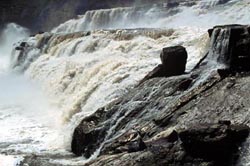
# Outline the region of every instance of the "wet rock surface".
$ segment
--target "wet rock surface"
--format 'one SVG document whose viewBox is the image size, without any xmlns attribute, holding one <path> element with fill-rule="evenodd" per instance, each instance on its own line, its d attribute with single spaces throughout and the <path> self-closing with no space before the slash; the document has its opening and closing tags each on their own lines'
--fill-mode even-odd
<svg viewBox="0 0 250 166">
<path fill-rule="evenodd" d="M 147 148 L 145 142 L 143 142 L 142 137 L 142 136 L 138 131 L 132 130 L 127 132 L 126 132 L 113 142 L 106 144 L 104 148 L 105 150 L 101 153 L 106 154 L 115 154 L 119 153 L 128 152 L 128 153 L 142 151 Z"/>
<path fill-rule="evenodd" d="M 235 162 L 238 157 L 236 153 L 238 149 L 237 148 L 244 139 L 248 136 L 249 132 L 249 127 L 242 125 L 233 126 L 224 124 L 198 124 L 194 127 L 196 128 L 186 129 L 178 133 L 174 130 L 166 135 L 162 135 L 157 138 L 150 140 L 146 142 L 146 148 L 142 151 L 133 152 L 128 153 L 125 151 L 119 154 L 106 156 L 102 156 L 99 158 L 87 164 L 88 165 L 101 165 L 103 164 L 112 165 L 112 161 L 120 165 L 190 165 L 235 165 Z"/>
<path fill-rule="evenodd" d="M 250 74 L 244 64 L 237 60 L 243 53 L 245 57 L 249 57 L 248 46 L 248 39 L 249 35 L 248 26 L 228 25 L 230 26 L 216 27 L 211 31 L 211 45 L 207 55 L 199 65 L 190 73 L 169 77 L 160 77 L 142 80 L 144 81 L 113 104 L 99 110 L 91 116 L 84 119 L 75 130 L 72 145 L 72 150 L 75 154 L 89 156 L 99 149 L 99 157 L 86 165 L 90 165 L 178 165 L 235 165 L 239 156 L 239 148 L 249 134 L 249 116 L 250 103 L 249 99 Z M 237 39 L 233 45 L 228 47 L 232 43 L 230 34 Z M 238 48 L 244 48 L 240 53 Z M 226 33 L 229 31 L 234 31 L 231 33 Z"/>
<path fill-rule="evenodd" d="M 72 151 L 74 151 L 74 153 L 80 156 L 80 155 L 84 154 L 85 157 L 90 157 L 98 147 L 104 139 L 105 132 L 105 128 L 99 125 L 103 120 L 103 119 L 108 118 L 105 114 L 103 109 L 100 109 L 93 115 L 84 119 L 81 124 L 75 131 L 73 136 L 72 145 Z"/>
</svg>

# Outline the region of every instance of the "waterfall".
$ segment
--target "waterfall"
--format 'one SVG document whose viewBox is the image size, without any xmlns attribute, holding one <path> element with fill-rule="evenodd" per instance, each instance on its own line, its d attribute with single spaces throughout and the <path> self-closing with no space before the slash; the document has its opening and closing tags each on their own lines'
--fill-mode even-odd
<svg viewBox="0 0 250 166">
<path fill-rule="evenodd" d="M 68 137 L 64 139 L 66 149 L 70 148 L 71 136 L 74 129 L 80 122 L 82 118 L 91 114 L 99 108 L 115 101 L 133 87 L 151 70 L 160 62 L 159 56 L 160 52 L 163 47 L 177 44 L 182 44 L 188 48 L 189 56 L 187 70 L 192 69 L 195 64 L 203 53 L 208 37 L 205 31 L 200 29 L 180 29 L 176 30 L 168 29 L 135 29 L 133 30 L 99 30 L 88 32 L 83 32 L 68 34 L 50 34 L 48 33 L 36 35 L 27 41 L 27 45 L 24 49 L 24 59 L 13 64 L 16 70 L 20 70 L 24 71 L 26 75 L 40 83 L 45 91 L 54 101 L 61 111 L 57 116 L 61 123 L 61 128 L 66 127 L 64 133 Z M 39 56 L 35 53 L 31 51 L 25 52 L 26 49 L 31 50 L 39 50 Z M 32 63 L 27 63 L 31 57 L 36 57 Z M 39 43 L 43 43 L 41 48 Z M 187 41 L 188 38 L 193 40 Z"/>
<path fill-rule="evenodd" d="M 247 0 L 237 1 L 223 1 L 219 0 L 209 1 L 204 0 L 190 5 L 181 3 L 173 7 L 165 5 L 159 5 L 95 10 L 86 12 L 85 14 L 61 24 L 50 32 L 38 34 L 20 41 L 29 35 L 28 30 L 15 24 L 9 24 L 0 37 L 9 42 L 0 42 L 1 55 L 0 61 L 1 67 L 0 74 L 5 73 L 10 68 L 16 74 L 6 75 L 0 83 L 0 90 L 5 93 L 0 98 L 0 102 L 5 100 L 8 105 L 0 108 L 0 125 L 6 122 L 13 125 L 6 129 L 1 129 L 5 134 L 8 130 L 13 131 L 5 136 L 8 140 L 0 136 L 0 147 L 2 142 L 8 148 L 2 148 L 0 152 L 13 151 L 12 155 L 40 153 L 52 154 L 56 153 L 69 154 L 73 131 L 83 118 L 92 114 L 100 108 L 115 102 L 132 88 L 136 86 L 145 75 L 160 63 L 159 56 L 162 48 L 175 45 L 182 45 L 186 47 L 188 53 L 187 72 L 191 71 L 207 51 L 208 47 L 208 41 L 207 28 L 216 24 L 233 23 L 249 23 L 249 9 L 250 5 Z M 209 54 L 214 62 L 220 62 L 220 58 L 227 58 L 228 52 L 230 30 L 216 30 L 212 37 L 212 45 Z M 109 141 L 113 138 L 112 130 L 117 126 L 113 126 L 105 139 Z M 25 125 L 19 127 L 16 121 L 21 121 Z M 18 101 L 14 107 L 9 107 L 14 101 Z M 80 164 L 84 158 L 79 158 Z M 15 141 L 13 137 L 21 139 Z M 67 163 L 73 162 L 70 158 Z M 23 76 L 17 75 L 16 73 L 23 74 Z M 6 116 L 5 111 L 10 111 Z M 6 121 L 1 122 L 6 117 Z M 26 129 L 24 132 L 22 127 Z M 104 141 L 100 148 L 104 145 Z M 92 158 L 98 157 L 94 155 Z"/>
<path fill-rule="evenodd" d="M 116 29 L 151 28 L 162 28 L 185 27 L 194 27 L 209 28 L 215 25 L 220 24 L 236 24 L 234 23 L 244 24 L 248 23 L 249 18 L 248 11 L 249 3 L 248 5 L 247 0 L 239 1 L 217 0 L 208 1 L 206 0 L 202 0 L 191 6 L 187 3 L 180 3 L 179 5 L 172 7 L 167 7 L 164 5 L 158 5 L 147 7 L 134 7 L 120 8 L 97 10 L 89 11 L 75 19 L 70 20 L 60 25 L 52 30 L 53 33 L 70 33 L 74 32 L 94 30 L 103 29 Z M 234 15 L 240 10 L 242 14 L 238 15 Z M 215 7 L 218 10 L 214 10 Z"/>
<path fill-rule="evenodd" d="M 132 7 L 129 7 L 125 8 L 120 8 L 108 9 L 89 11 L 84 14 L 86 15 L 81 16 L 77 19 L 70 20 L 63 24 L 52 30 L 53 33 L 66 32 L 71 33 L 69 32 L 85 31 L 99 29 L 112 29 L 127 28 L 125 29 L 132 28 L 140 28 L 151 27 L 153 26 L 148 26 L 152 23 L 152 19 L 160 18 L 164 17 L 168 17 L 171 13 L 171 11 L 166 11 L 162 8 L 157 7 L 145 9 L 146 8 Z"/>
</svg>

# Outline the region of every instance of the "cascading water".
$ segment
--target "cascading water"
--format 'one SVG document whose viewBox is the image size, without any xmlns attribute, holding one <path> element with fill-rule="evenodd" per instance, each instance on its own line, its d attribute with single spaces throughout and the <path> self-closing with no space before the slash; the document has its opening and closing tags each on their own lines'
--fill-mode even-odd
<svg viewBox="0 0 250 166">
<path fill-rule="evenodd" d="M 79 16 L 79 18 L 70 20 L 53 29 L 52 32 L 55 33 L 68 33 L 81 31 L 85 30 L 106 29 L 117 29 L 121 28 L 125 29 L 132 28 L 167 28 L 190 27 L 194 27 L 209 28 L 212 26 L 219 24 L 233 24 L 237 23 L 242 24 L 247 24 L 249 19 L 248 10 L 249 5 L 247 0 L 238 1 L 230 0 L 202 0 L 197 2 L 197 4 L 189 7 L 190 4 L 179 4 L 179 6 L 171 8 L 166 7 L 163 5 L 156 5 L 153 7 L 138 8 L 138 7 L 123 8 L 119 8 L 102 10 L 90 11 L 85 13 L 85 15 Z M 240 13 L 236 14 L 238 10 Z"/>
<path fill-rule="evenodd" d="M 54 154 L 69 155 L 71 137 L 74 129 L 84 117 L 93 113 L 99 108 L 115 101 L 133 87 L 150 71 L 159 63 L 159 54 L 163 47 L 175 45 L 182 45 L 186 47 L 189 55 L 187 70 L 189 72 L 206 52 L 208 36 L 206 34 L 207 28 L 217 24 L 232 23 L 249 23 L 248 0 L 236 1 L 201 1 L 191 6 L 179 4 L 177 7 L 167 8 L 158 4 L 152 7 L 132 7 L 100 10 L 87 12 L 77 19 L 70 20 L 53 29 L 51 33 L 38 34 L 23 41 L 25 46 L 14 50 L 10 57 L 12 44 L 18 41 L 28 35 L 27 30 L 14 24 L 9 24 L 3 33 L 0 45 L 1 51 L 0 63 L 4 66 L 0 73 L 4 75 L 0 85 L 0 90 L 5 94 L 0 96 L 0 142 L 1 152 L 11 155 L 24 156 L 32 154 Z M 51 163 L 62 165 L 82 165 L 84 158 L 73 159 L 68 157 L 51 161 Z M 24 76 L 17 76 L 9 73 L 8 66 L 12 66 L 13 71 L 24 72 Z M 54 140 L 61 143 L 58 145 L 50 144 Z M 2 156 L 10 161 L 10 157 Z M 110 134 L 108 139 L 112 139 L 112 135 Z M 39 86 L 35 86 L 38 81 Z"/>
</svg>

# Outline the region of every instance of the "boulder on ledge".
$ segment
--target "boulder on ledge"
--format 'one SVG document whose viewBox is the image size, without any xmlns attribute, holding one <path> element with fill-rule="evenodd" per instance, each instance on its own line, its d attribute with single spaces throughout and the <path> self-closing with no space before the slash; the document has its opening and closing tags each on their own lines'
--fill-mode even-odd
<svg viewBox="0 0 250 166">
<path fill-rule="evenodd" d="M 163 49 L 160 56 L 163 66 L 163 67 L 165 71 L 165 76 L 170 76 L 183 74 L 185 71 L 185 69 L 187 61 L 187 56 L 188 58 L 187 52 L 185 48 L 186 47 L 180 46 L 172 46 L 174 47 L 169 47 L 163 48 Z"/>
<path fill-rule="evenodd" d="M 172 46 L 174 47 L 169 47 L 163 48 L 163 49 L 160 56 L 162 63 L 152 70 L 141 82 L 141 83 L 145 81 L 146 80 L 157 77 L 167 77 L 180 75 L 185 73 L 185 71 L 188 55 L 186 50 L 185 47 L 181 46 Z"/>
</svg>

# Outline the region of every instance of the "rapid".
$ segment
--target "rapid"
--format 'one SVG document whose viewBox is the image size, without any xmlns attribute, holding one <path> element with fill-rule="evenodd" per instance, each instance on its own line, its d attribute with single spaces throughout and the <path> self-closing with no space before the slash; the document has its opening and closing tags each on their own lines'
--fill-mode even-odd
<svg viewBox="0 0 250 166">
<path fill-rule="evenodd" d="M 107 9 L 89 11 L 75 19 L 70 20 L 56 27 L 50 32 L 30 36 L 29 30 L 14 23 L 8 24 L 1 33 L 0 40 L 0 81 L 0 166 L 22 165 L 26 158 L 37 156 L 43 156 L 48 163 L 59 165 L 81 165 L 88 161 L 83 157 L 75 157 L 71 152 L 70 145 L 74 128 L 80 123 L 83 118 L 91 114 L 100 108 L 116 101 L 130 89 L 137 85 L 144 76 L 160 63 L 159 55 L 163 47 L 178 45 L 185 46 L 189 55 L 186 72 L 190 71 L 207 52 L 209 38 L 207 34 L 207 29 L 219 24 L 249 24 L 250 18 L 249 12 L 250 2 L 246 0 L 233 0 L 229 1 L 213 0 L 201 0 L 192 5 L 185 1 L 178 6 L 169 6 L 165 4 L 156 4 L 152 6 L 147 6 Z M 90 159 L 97 157 L 97 151 Z M 21 45 L 26 45 L 22 49 Z"/>
</svg>

